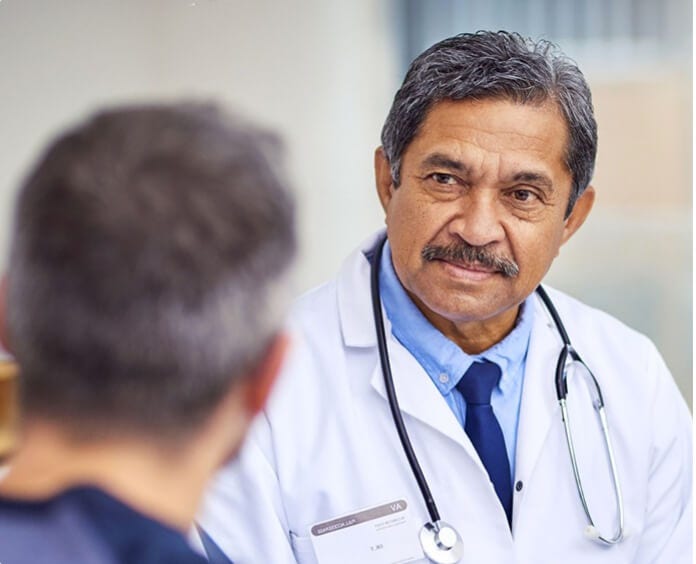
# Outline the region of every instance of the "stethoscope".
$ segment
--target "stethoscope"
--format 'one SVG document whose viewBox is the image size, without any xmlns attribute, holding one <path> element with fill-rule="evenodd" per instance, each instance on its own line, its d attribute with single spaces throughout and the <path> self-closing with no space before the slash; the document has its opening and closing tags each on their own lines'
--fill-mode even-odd
<svg viewBox="0 0 696 564">
<path fill-rule="evenodd" d="M 540 285 L 536 290 L 554 322 L 563 343 L 556 367 L 555 385 L 576 486 L 581 503 L 588 522 L 584 531 L 585 537 L 610 546 L 618 543 L 624 538 L 624 514 L 621 490 L 600 387 L 595 377 L 573 347 L 559 315 L 544 288 Z M 592 518 L 580 477 L 570 424 L 566 400 L 568 391 L 567 383 L 568 367 L 573 366 L 584 368 L 592 383 L 593 407 L 597 411 L 603 435 L 613 483 L 618 521 L 618 528 L 612 537 L 601 534 Z M 379 268 L 386 235 L 378 243 L 371 259 L 371 294 L 381 367 L 390 408 L 400 441 L 430 516 L 430 521 L 423 526 L 419 533 L 420 544 L 427 558 L 435 564 L 454 564 L 460 561 L 464 548 L 462 538 L 455 528 L 442 520 L 426 479 L 420 466 L 404 424 L 394 386 L 386 340 L 379 287 Z"/>
</svg>

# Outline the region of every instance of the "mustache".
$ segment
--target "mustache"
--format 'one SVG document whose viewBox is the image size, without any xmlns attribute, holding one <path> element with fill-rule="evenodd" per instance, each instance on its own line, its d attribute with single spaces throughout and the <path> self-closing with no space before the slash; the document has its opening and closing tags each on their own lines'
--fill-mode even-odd
<svg viewBox="0 0 696 564">
<path fill-rule="evenodd" d="M 519 273 L 519 267 L 515 261 L 510 258 L 501 255 L 497 255 L 485 246 L 473 246 L 463 241 L 445 246 L 433 245 L 428 244 L 423 249 L 421 253 L 422 258 L 426 261 L 442 260 L 473 265 L 477 265 L 500 272 L 504 277 L 509 278 L 516 277 Z"/>
</svg>

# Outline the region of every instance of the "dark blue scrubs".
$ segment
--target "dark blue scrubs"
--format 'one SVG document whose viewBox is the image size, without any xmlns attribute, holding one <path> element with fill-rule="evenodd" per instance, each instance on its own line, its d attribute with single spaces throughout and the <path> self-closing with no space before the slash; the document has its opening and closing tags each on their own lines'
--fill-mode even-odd
<svg viewBox="0 0 696 564">
<path fill-rule="evenodd" d="M 0 564 L 206 564 L 206 560 L 191 549 L 182 533 L 141 514 L 108 494 L 94 487 L 76 487 L 48 500 L 28 501 L 0 498 Z"/>
</svg>

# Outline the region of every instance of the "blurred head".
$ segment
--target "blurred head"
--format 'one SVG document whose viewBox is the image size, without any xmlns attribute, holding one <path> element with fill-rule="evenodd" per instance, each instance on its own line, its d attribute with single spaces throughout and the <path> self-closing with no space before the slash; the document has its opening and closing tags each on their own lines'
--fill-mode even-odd
<svg viewBox="0 0 696 564">
<path fill-rule="evenodd" d="M 59 137 L 46 151 L 23 185 L 17 202 L 8 273 L 8 331 L 13 351 L 21 367 L 23 409 L 26 416 L 55 421 L 81 435 L 134 433 L 140 436 L 179 440 L 202 426 L 229 391 L 250 383 L 274 348 L 286 303 L 285 275 L 295 251 L 293 203 L 278 169 L 279 143 L 275 137 L 222 114 L 210 105 L 154 105 L 106 110 Z"/>
<path fill-rule="evenodd" d="M 513 325 L 519 304 L 534 291 L 548 270 L 560 248 L 581 225 L 592 207 L 594 191 L 589 185 L 596 152 L 596 130 L 589 90 L 579 70 L 546 42 L 534 43 L 509 32 L 462 34 L 440 42 L 423 53 L 412 64 L 389 112 L 375 160 L 377 189 L 385 213 L 393 264 L 399 279 L 415 303 L 437 328 L 452 338 L 460 324 L 488 322 L 500 329 L 490 332 L 499 338 Z"/>
<path fill-rule="evenodd" d="M 382 146 L 390 165 L 393 182 L 397 188 L 400 184 L 403 153 L 417 134 L 429 110 L 436 104 L 444 100 L 478 100 L 487 99 L 506 100 L 520 104 L 539 105 L 547 103 L 556 105 L 566 125 L 568 135 L 563 157 L 564 163 L 572 177 L 572 188 L 566 213 L 570 213 L 574 203 L 590 183 L 593 173 L 597 149 L 597 129 L 589 86 L 576 64 L 562 54 L 555 44 L 545 40 L 534 42 L 515 33 L 481 31 L 473 34 L 461 34 L 444 40 L 427 49 L 412 62 L 401 87 L 396 94 L 382 132 Z"/>
</svg>

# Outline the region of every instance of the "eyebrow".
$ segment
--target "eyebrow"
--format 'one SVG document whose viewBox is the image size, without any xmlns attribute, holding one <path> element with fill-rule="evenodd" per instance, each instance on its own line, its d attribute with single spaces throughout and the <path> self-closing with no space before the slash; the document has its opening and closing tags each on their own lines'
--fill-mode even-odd
<svg viewBox="0 0 696 564">
<path fill-rule="evenodd" d="M 422 167 L 440 167 L 464 173 L 469 172 L 469 167 L 464 163 L 458 160 L 452 158 L 442 153 L 433 153 L 424 159 L 421 164 Z"/>
<path fill-rule="evenodd" d="M 553 193 L 553 182 L 546 174 L 538 172 L 527 171 L 523 171 L 516 174 L 512 177 L 512 182 L 522 182 L 534 184 L 544 189 L 550 193 Z"/>
</svg>

